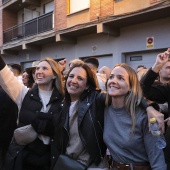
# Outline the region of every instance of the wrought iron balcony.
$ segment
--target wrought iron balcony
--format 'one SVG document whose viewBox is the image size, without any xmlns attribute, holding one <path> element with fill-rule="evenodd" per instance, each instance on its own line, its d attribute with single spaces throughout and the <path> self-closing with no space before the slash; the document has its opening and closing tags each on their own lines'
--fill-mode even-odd
<svg viewBox="0 0 170 170">
<path fill-rule="evenodd" d="M 26 37 L 31 36 L 45 32 L 53 29 L 53 12 L 51 12 L 44 15 L 38 17 L 29 21 L 23 23 L 12 27 L 8 29 L 3 32 L 3 41 L 4 45 L 6 43 L 20 39 L 22 39 Z"/>
</svg>

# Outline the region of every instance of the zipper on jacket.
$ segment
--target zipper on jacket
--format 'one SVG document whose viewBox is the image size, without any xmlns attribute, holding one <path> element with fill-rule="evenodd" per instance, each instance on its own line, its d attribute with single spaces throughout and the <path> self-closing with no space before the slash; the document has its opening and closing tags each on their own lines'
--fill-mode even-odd
<svg viewBox="0 0 170 170">
<path fill-rule="evenodd" d="M 66 148 L 68 147 L 69 139 L 70 139 L 70 135 L 66 127 L 64 126 L 65 131 L 65 129 L 67 134 L 68 134 L 68 142 L 67 142 L 67 145 Z M 63 143 L 62 143 L 62 147 L 63 147 Z M 63 151 L 63 148 L 62 148 Z M 63 141 L 62 142 L 63 142 Z"/>
<path fill-rule="evenodd" d="M 102 131 L 103 133 L 103 129 L 99 121 L 97 121 Z"/>
<path fill-rule="evenodd" d="M 97 142 L 100 153 L 100 156 L 102 160 L 103 158 L 103 157 L 101 153 L 101 149 L 99 143 L 97 136 L 97 135 L 94 124 L 92 117 L 90 113 L 90 109 L 89 112 L 89 113 L 92 123 L 94 129 L 95 135 Z"/>
</svg>

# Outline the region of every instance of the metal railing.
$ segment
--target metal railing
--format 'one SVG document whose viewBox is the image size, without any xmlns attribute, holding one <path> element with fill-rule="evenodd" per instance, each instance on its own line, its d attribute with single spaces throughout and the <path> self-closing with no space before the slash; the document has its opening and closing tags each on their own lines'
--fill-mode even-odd
<svg viewBox="0 0 170 170">
<path fill-rule="evenodd" d="M 3 43 L 11 42 L 12 41 L 25 38 L 26 37 L 34 35 L 51 30 L 53 29 L 53 12 L 50 12 L 50 13 L 43 15 L 31 20 L 18 25 L 12 27 L 8 29 L 3 32 Z"/>
<path fill-rule="evenodd" d="M 2 0 L 2 4 L 6 3 L 7 2 L 12 0 Z"/>
</svg>

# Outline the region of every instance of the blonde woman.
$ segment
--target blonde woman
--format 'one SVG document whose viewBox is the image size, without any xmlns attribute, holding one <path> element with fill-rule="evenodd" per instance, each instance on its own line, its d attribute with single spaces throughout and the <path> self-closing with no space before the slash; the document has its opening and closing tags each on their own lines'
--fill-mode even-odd
<svg viewBox="0 0 170 170">
<path fill-rule="evenodd" d="M 113 167 L 115 170 L 120 169 L 127 170 L 131 169 L 140 170 L 166 170 L 166 165 L 164 159 L 163 151 L 157 148 L 155 144 L 156 142 L 156 137 L 153 137 L 148 128 L 148 121 L 146 111 L 142 109 L 139 105 L 141 101 L 142 97 L 142 93 L 139 82 L 137 76 L 135 72 L 131 67 L 124 63 L 115 66 L 111 72 L 111 74 L 107 84 L 108 96 L 107 94 L 106 102 L 107 108 L 106 106 L 104 117 L 104 140 L 112 156 L 113 160 Z"/>
</svg>

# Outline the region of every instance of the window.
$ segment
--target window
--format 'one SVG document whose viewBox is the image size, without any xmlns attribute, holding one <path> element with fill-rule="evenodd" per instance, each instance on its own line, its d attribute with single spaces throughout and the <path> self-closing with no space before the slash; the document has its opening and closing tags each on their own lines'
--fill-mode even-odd
<svg viewBox="0 0 170 170">
<path fill-rule="evenodd" d="M 44 5 L 44 14 L 54 11 L 54 1 L 51 2 Z"/>
<path fill-rule="evenodd" d="M 130 61 L 142 61 L 142 56 L 131 56 L 130 59 Z"/>
<path fill-rule="evenodd" d="M 69 13 L 73 13 L 84 9 L 89 8 L 90 4 L 90 0 L 70 0 L 70 9 Z"/>
</svg>

